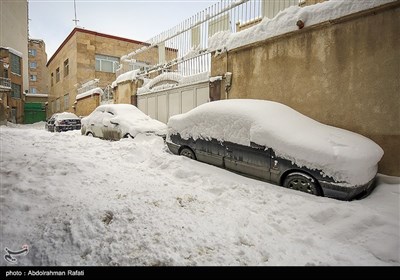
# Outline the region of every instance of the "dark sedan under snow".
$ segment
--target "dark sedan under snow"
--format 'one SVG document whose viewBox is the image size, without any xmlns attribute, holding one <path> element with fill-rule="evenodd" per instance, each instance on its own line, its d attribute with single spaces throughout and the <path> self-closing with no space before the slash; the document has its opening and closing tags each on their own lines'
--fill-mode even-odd
<svg viewBox="0 0 400 280">
<path fill-rule="evenodd" d="M 373 189 L 378 163 L 383 154 L 382 149 L 371 140 L 358 134 L 348 131 L 319 123 L 280 103 L 258 100 L 224 100 L 204 104 L 184 114 L 171 117 L 168 123 L 167 145 L 172 153 L 181 155 L 292 189 L 323 196 L 344 200 L 350 200 L 368 195 Z"/>
</svg>

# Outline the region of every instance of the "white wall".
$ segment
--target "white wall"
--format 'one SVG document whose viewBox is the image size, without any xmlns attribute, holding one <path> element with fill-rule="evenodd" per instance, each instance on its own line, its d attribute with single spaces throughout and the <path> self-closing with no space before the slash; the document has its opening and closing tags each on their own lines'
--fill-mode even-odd
<svg viewBox="0 0 400 280">
<path fill-rule="evenodd" d="M 137 103 L 139 109 L 151 117 L 163 122 L 167 124 L 169 117 L 177 114 L 184 113 L 204 103 L 209 102 L 209 86 L 208 82 L 207 82 L 186 86 L 169 90 L 165 90 L 158 92 L 151 93 L 138 96 Z"/>
</svg>

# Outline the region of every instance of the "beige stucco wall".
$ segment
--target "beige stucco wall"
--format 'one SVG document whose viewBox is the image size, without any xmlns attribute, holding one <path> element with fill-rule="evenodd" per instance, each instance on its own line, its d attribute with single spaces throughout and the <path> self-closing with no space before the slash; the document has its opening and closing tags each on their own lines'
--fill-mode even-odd
<svg viewBox="0 0 400 280">
<path fill-rule="evenodd" d="M 67 111 L 74 112 L 77 107 L 73 108 L 77 93 L 77 89 L 83 84 L 94 79 L 99 79 L 98 87 L 103 88 L 112 83 L 116 78 L 115 73 L 111 73 L 96 71 L 95 66 L 95 55 L 97 54 L 120 57 L 141 47 L 143 45 L 128 39 L 120 39 L 108 35 L 86 30 L 77 30 L 54 56 L 48 64 L 48 82 L 50 90 L 49 101 L 50 115 L 52 112 L 52 102 L 60 98 L 60 111 Z M 137 59 L 155 64 L 158 60 L 158 52 L 156 48 L 149 52 L 139 55 Z M 69 75 L 64 78 L 64 73 L 63 64 L 66 59 L 69 59 Z M 61 77 L 59 82 L 55 82 L 56 70 L 60 66 Z M 69 94 L 69 106 L 65 108 L 63 100 L 65 94 Z M 51 73 L 54 73 L 53 87 L 50 81 Z M 167 52 L 167 57 L 171 57 L 170 52 Z M 131 103 L 125 101 L 122 103 Z M 95 109 L 94 106 L 91 111 Z"/>
<path fill-rule="evenodd" d="M 292 33 L 231 51 L 221 57 L 212 58 L 212 76 L 222 75 L 228 71 L 233 73 L 232 87 L 227 98 L 249 98 L 273 100 L 286 104 L 302 113 L 323 123 L 354 131 L 372 139 L 384 149 L 385 154 L 380 163 L 379 172 L 390 175 L 400 176 L 400 81 L 399 77 L 400 65 L 400 2 L 392 4 L 330 23 L 323 23 L 313 27 L 307 27 Z M 224 98 L 225 93 L 221 91 L 221 97 Z"/>
<path fill-rule="evenodd" d="M 137 91 L 137 86 L 136 81 L 131 82 L 129 81 L 125 81 L 127 82 L 119 83 L 114 95 L 114 103 L 119 104 L 132 104 L 132 96 L 135 96 Z"/>
<path fill-rule="evenodd" d="M 93 94 L 95 95 L 88 96 L 84 98 L 77 100 L 75 104 L 72 106 L 75 106 L 75 114 L 79 116 L 88 116 L 96 107 L 100 105 L 100 95 L 98 94 Z"/>
<path fill-rule="evenodd" d="M 28 89 L 29 82 L 28 81 L 28 11 L 28 2 L 23 0 L 21 1 L 14 1 L 0 0 L 0 46 L 6 47 L 10 47 L 22 53 L 23 73 L 22 72 L 23 80 L 23 85 L 22 92 Z"/>
</svg>

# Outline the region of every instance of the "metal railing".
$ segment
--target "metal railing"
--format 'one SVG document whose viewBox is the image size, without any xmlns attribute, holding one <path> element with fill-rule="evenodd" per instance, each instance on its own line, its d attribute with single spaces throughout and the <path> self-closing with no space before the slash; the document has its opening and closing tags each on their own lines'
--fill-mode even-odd
<svg viewBox="0 0 400 280">
<path fill-rule="evenodd" d="M 143 47 L 128 54 L 122 57 L 120 68 L 116 71 L 117 76 L 133 69 L 134 62 L 140 54 L 156 49 L 157 47 L 158 53 L 159 63 L 151 66 L 147 69 L 140 72 L 139 75 L 148 75 L 149 73 L 171 71 L 177 72 L 184 76 L 197 74 L 209 70 L 211 60 L 210 55 L 207 49 L 208 47 L 209 38 L 218 32 L 223 31 L 228 31 L 234 33 L 260 22 L 263 17 L 273 18 L 280 11 L 290 6 L 299 4 L 300 0 L 223 0 L 188 18 L 176 26 L 161 33 L 155 36 L 146 42 Z M 167 61 L 165 53 L 169 50 L 176 50 L 176 57 Z"/>
<path fill-rule="evenodd" d="M 88 91 L 92 89 L 97 88 L 99 83 L 99 79 L 95 79 L 88 81 L 81 85 L 81 87 L 77 89 L 77 94 L 80 94 Z"/>
<path fill-rule="evenodd" d="M 0 87 L 4 89 L 11 89 L 11 80 L 8 78 L 6 78 L 0 77 Z"/>
</svg>

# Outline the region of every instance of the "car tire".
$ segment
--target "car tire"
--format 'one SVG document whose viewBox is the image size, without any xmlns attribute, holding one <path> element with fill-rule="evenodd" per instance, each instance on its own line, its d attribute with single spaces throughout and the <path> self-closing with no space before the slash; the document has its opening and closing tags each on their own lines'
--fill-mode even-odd
<svg viewBox="0 0 400 280">
<path fill-rule="evenodd" d="M 190 149 L 191 148 L 186 147 L 182 148 L 179 152 L 179 155 L 187 157 L 191 159 L 197 160 L 196 159 L 195 153 Z"/>
<path fill-rule="evenodd" d="M 87 136 L 91 137 L 95 137 L 95 135 L 91 132 L 87 132 L 86 135 Z"/>
<path fill-rule="evenodd" d="M 317 181 L 309 175 L 299 172 L 294 172 L 287 175 L 283 183 L 283 187 L 284 187 L 304 192 L 318 196 L 322 196 L 322 192 L 320 187 Z"/>
<path fill-rule="evenodd" d="M 124 135 L 123 138 L 128 138 L 133 139 L 134 137 L 128 133 Z"/>
</svg>

